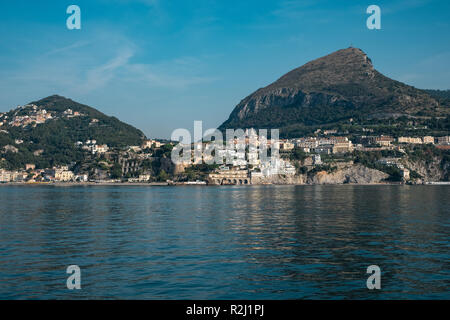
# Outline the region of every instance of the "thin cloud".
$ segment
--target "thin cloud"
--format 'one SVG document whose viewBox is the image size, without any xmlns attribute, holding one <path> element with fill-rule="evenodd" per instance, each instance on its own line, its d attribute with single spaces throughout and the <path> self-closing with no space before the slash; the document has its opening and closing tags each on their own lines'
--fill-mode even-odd
<svg viewBox="0 0 450 320">
<path fill-rule="evenodd" d="M 81 91 L 92 91 L 100 87 L 104 86 L 110 81 L 115 78 L 116 71 L 128 64 L 130 59 L 134 54 L 131 49 L 126 49 L 121 51 L 118 55 L 106 63 L 88 71 L 86 80 L 82 86 L 80 87 Z"/>
<path fill-rule="evenodd" d="M 209 83 L 218 79 L 216 78 L 197 75 L 192 69 L 192 65 L 190 63 L 198 60 L 194 58 L 179 58 L 174 60 L 155 65 L 145 64 L 131 64 L 127 66 L 128 81 L 137 82 L 149 87 L 179 88 L 183 88 L 204 83 Z"/>
<path fill-rule="evenodd" d="M 44 54 L 45 55 L 52 55 L 59 54 L 76 49 L 87 46 L 87 45 L 91 44 L 91 41 L 79 41 L 70 45 L 59 48 L 54 49 Z"/>
</svg>

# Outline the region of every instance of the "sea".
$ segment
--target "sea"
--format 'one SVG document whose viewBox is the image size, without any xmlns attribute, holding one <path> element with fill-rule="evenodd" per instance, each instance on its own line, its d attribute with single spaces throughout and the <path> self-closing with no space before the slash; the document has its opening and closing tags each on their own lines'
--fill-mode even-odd
<svg viewBox="0 0 450 320">
<path fill-rule="evenodd" d="M 147 300 L 172 299 L 376 299 L 450 299 L 450 185 L 381 185 L 227 186 L 132 186 L 118 185 L 80 186 L 57 186 L 0 185 L 0 299 L 143 299 Z M 74 284 L 70 266 L 77 266 L 80 289 L 69 289 L 68 282 Z M 373 265 L 377 270 L 379 289 L 369 285 L 374 281 Z"/>
</svg>

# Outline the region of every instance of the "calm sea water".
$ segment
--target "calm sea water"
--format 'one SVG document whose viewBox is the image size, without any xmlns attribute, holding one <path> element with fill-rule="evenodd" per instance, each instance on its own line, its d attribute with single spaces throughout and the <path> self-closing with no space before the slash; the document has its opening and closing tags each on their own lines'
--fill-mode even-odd
<svg viewBox="0 0 450 320">
<path fill-rule="evenodd" d="M 375 299 L 450 298 L 450 186 L 354 186 L 153 187 L 123 186 L 58 187 L 54 186 L 0 186 L 0 299 L 84 299 L 88 298 L 113 299 L 292 299 Z M 381 268 L 381 290 L 371 291 L 366 288 L 366 267 L 374 264 Z M 68 265 L 80 265 L 82 290 L 70 291 L 66 287 Z"/>
</svg>

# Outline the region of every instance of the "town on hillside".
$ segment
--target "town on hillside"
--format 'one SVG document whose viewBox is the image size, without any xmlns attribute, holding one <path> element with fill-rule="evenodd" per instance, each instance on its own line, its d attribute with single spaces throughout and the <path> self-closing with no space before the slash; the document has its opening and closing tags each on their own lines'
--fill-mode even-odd
<svg viewBox="0 0 450 320">
<path fill-rule="evenodd" d="M 29 163 L 19 170 L 0 169 L 0 183 L 142 183 L 177 184 L 242 185 L 277 183 L 283 184 L 322 183 L 377 183 L 381 182 L 418 183 L 448 180 L 448 161 L 450 146 L 450 136 L 424 136 L 418 137 L 406 136 L 396 137 L 380 135 L 363 135 L 351 139 L 337 130 L 319 130 L 310 136 L 287 139 L 280 139 L 277 143 L 267 139 L 267 147 L 269 151 L 276 147 L 279 154 L 278 158 L 261 159 L 259 154 L 239 145 L 242 141 L 236 138 L 232 141 L 233 147 L 219 150 L 219 157 L 224 159 L 223 163 L 206 164 L 209 156 L 204 155 L 201 161 L 194 160 L 194 144 L 192 148 L 191 161 L 183 164 L 175 164 L 171 159 L 171 152 L 178 142 L 157 140 L 144 140 L 141 145 L 113 148 L 92 138 L 85 141 L 77 141 L 74 146 L 84 155 L 81 161 L 57 165 L 50 168 L 40 168 L 34 163 Z M 11 119 L 0 118 L 0 126 L 6 122 L 12 126 L 17 126 L 41 123 L 52 117 L 51 113 L 40 110 L 27 117 L 18 115 Z M 6 145 L 1 151 L 2 155 L 8 152 L 17 152 L 17 146 Z M 68 117 L 77 117 L 82 115 L 69 109 L 62 114 Z M 363 167 L 370 171 L 358 172 L 353 169 Z M 207 150 L 209 143 L 202 143 L 202 150 Z M 256 134 L 256 146 L 260 145 L 261 141 Z M 436 171 L 430 172 L 432 167 L 436 165 Z M 24 142 L 15 140 L 16 145 Z M 249 144 L 248 136 L 244 143 Z"/>
</svg>

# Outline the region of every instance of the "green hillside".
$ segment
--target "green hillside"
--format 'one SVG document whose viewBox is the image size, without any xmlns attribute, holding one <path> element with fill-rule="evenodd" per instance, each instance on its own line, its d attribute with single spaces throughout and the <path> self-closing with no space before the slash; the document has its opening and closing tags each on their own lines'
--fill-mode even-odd
<svg viewBox="0 0 450 320">
<path fill-rule="evenodd" d="M 113 117 L 108 116 L 93 108 L 60 96 L 55 95 L 31 103 L 25 107 L 15 109 L 3 114 L 3 120 L 6 116 L 8 122 L 1 127 L 0 136 L 0 155 L 3 160 L 0 165 L 11 169 L 22 168 L 27 163 L 35 163 L 42 168 L 48 167 L 59 164 L 66 164 L 83 159 L 83 151 L 74 145 L 78 141 L 85 141 L 89 139 L 95 139 L 98 144 L 106 144 L 110 147 L 120 148 L 130 145 L 140 145 L 145 136 L 140 130 Z M 21 126 L 13 126 L 9 121 L 36 113 L 30 105 L 37 105 L 37 111 L 45 109 L 53 117 L 41 124 L 32 123 Z M 79 116 L 68 117 L 63 113 L 68 109 L 79 113 Z M 5 149 L 5 146 L 13 146 Z"/>
</svg>

